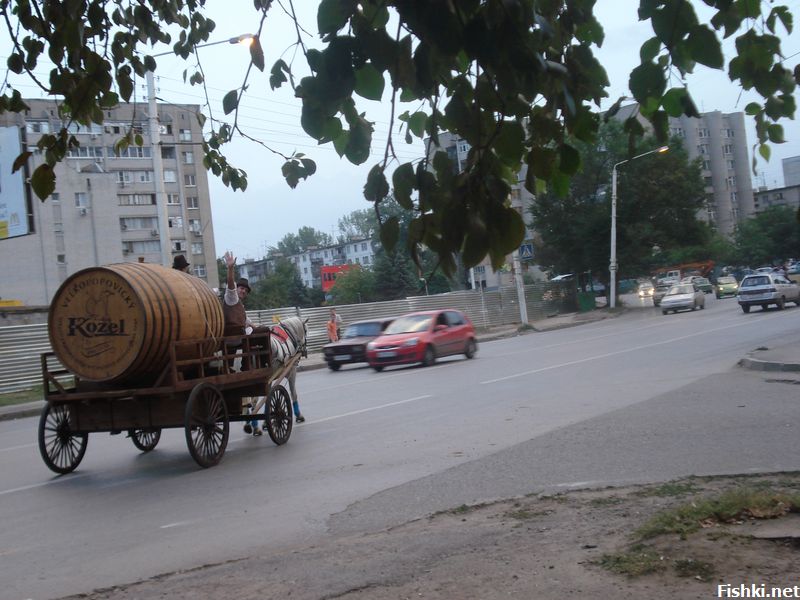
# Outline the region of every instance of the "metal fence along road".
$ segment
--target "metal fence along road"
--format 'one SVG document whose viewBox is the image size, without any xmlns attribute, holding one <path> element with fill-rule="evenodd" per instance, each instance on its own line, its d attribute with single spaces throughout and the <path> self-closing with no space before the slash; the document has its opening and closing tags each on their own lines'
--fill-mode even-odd
<svg viewBox="0 0 800 600">
<path fill-rule="evenodd" d="M 510 286 L 491 291 L 471 290 L 424 296 L 409 297 L 402 300 L 335 306 L 345 325 L 355 321 L 374 318 L 394 317 L 408 312 L 452 308 L 460 310 L 466 314 L 478 329 L 520 323 L 520 313 L 516 287 Z M 40 354 L 51 350 L 46 323 L 0 327 L 0 393 L 30 388 L 41 383 Z M 577 311 L 577 293 L 571 283 L 537 283 L 523 287 L 529 322 L 558 314 Z M 327 342 L 326 323 L 329 317 L 329 307 L 304 308 L 284 307 L 275 309 L 248 311 L 249 319 L 260 324 L 270 324 L 289 316 L 308 318 L 308 351 L 317 351 Z"/>
</svg>

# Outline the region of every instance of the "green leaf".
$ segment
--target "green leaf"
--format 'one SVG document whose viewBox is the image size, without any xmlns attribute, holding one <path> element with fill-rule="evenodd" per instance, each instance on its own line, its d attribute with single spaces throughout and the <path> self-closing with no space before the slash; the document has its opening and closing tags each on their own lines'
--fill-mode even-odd
<svg viewBox="0 0 800 600">
<path fill-rule="evenodd" d="M 672 88 L 666 92 L 662 98 L 661 105 L 669 116 L 674 117 L 679 117 L 684 114 L 685 103 L 688 98 L 688 91 L 684 88 Z"/>
<path fill-rule="evenodd" d="M 691 57 L 694 61 L 712 68 L 720 69 L 725 65 L 720 43 L 713 31 L 705 25 L 700 25 L 693 28 L 689 34 L 687 40 L 687 47 Z"/>
<path fill-rule="evenodd" d="M 645 102 L 649 98 L 661 98 L 665 90 L 666 84 L 663 70 L 653 63 L 643 63 L 632 70 L 629 80 L 629 87 L 635 99 L 641 103 Z"/>
<path fill-rule="evenodd" d="M 52 167 L 46 164 L 42 164 L 34 170 L 31 180 L 31 185 L 34 191 L 40 200 L 44 200 L 50 196 L 54 191 L 56 178 Z"/>
<path fill-rule="evenodd" d="M 426 113 L 419 111 L 410 116 L 407 122 L 409 130 L 416 136 L 420 138 L 423 138 L 428 117 Z"/>
<path fill-rule="evenodd" d="M 317 15 L 317 22 L 320 35 L 334 33 L 343 28 L 347 22 L 348 16 L 345 5 L 354 3 L 338 0 L 322 0 L 319 4 Z"/>
<path fill-rule="evenodd" d="M 524 145 L 525 133 L 521 124 L 516 121 L 503 121 L 499 126 L 499 133 L 495 139 L 494 144 L 496 150 L 500 158 L 508 164 L 517 163 L 522 157 L 524 150 Z"/>
<path fill-rule="evenodd" d="M 280 87 L 280 85 L 288 80 L 284 72 L 289 72 L 288 65 L 281 58 L 275 62 L 270 72 L 270 76 L 269 80 L 271 89 L 276 89 Z"/>
<path fill-rule="evenodd" d="M 783 129 L 781 125 L 776 124 L 772 124 L 767 127 L 769 140 L 774 143 L 784 143 L 785 141 Z"/>
<path fill-rule="evenodd" d="M 380 101 L 385 84 L 384 76 L 370 63 L 368 63 L 355 71 L 355 82 L 354 91 L 359 95 L 369 100 Z"/>
<path fill-rule="evenodd" d="M 412 192 L 416 183 L 416 179 L 413 168 L 412 163 L 405 163 L 394 171 L 392 179 L 393 184 L 394 196 L 398 203 L 405 209 L 410 210 L 413 208 L 411 197 Z"/>
<path fill-rule="evenodd" d="M 765 159 L 763 160 L 770 161 L 771 151 L 770 147 L 766 144 L 760 144 L 759 147 L 759 154 Z"/>
<path fill-rule="evenodd" d="M 391 252 L 395 248 L 399 235 L 399 222 L 397 216 L 390 216 L 385 222 L 380 225 L 380 238 L 382 246 L 387 252 Z"/>
<path fill-rule="evenodd" d="M 382 200 L 389 194 L 389 186 L 384 172 L 380 165 L 376 164 L 371 169 L 368 175 L 366 183 L 364 187 L 364 196 L 368 201 L 377 202 Z"/>
<path fill-rule="evenodd" d="M 250 51 L 251 59 L 254 65 L 258 70 L 263 72 L 265 67 L 264 57 L 264 53 L 258 37 L 254 37 L 250 46 Z"/>
<path fill-rule="evenodd" d="M 224 96 L 223 101 L 223 108 L 225 115 L 229 114 L 237 109 L 238 103 L 238 90 L 231 90 Z"/>
<path fill-rule="evenodd" d="M 313 160 L 305 158 L 301 158 L 301 163 L 303 166 L 307 175 L 308 176 L 313 175 L 316 171 L 316 164 Z"/>
<path fill-rule="evenodd" d="M 562 173 L 569 175 L 575 174 L 580 166 L 581 162 L 581 158 L 579 152 L 573 147 L 565 143 L 561 146 L 559 168 Z"/>
<path fill-rule="evenodd" d="M 32 152 L 26 150 L 16 157 L 12 166 L 12 173 L 16 172 L 26 164 L 28 159 L 32 156 Z"/>
<path fill-rule="evenodd" d="M 745 113 L 749 116 L 754 116 L 758 114 L 762 110 L 762 106 L 756 102 L 751 102 L 746 105 L 745 109 Z"/>
<path fill-rule="evenodd" d="M 18 74 L 22 73 L 24 69 L 24 63 L 21 56 L 15 53 L 12 53 L 7 60 L 7 65 L 10 70 L 15 73 Z"/>
<path fill-rule="evenodd" d="M 661 48 L 661 42 L 656 36 L 646 41 L 640 48 L 640 61 L 643 63 L 647 63 L 653 61 L 658 55 Z"/>
</svg>

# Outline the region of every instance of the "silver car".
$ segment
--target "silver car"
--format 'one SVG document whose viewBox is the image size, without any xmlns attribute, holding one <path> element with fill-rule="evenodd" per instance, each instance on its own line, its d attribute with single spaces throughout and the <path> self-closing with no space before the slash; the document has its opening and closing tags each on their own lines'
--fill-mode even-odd
<svg viewBox="0 0 800 600">
<path fill-rule="evenodd" d="M 660 302 L 660 306 L 664 315 L 671 311 L 676 312 L 679 310 L 688 309 L 694 310 L 698 308 L 704 309 L 705 295 L 694 283 L 683 283 L 671 286 Z"/>
<path fill-rule="evenodd" d="M 739 285 L 737 300 L 744 313 L 748 313 L 753 305 L 761 306 L 765 311 L 768 305 L 774 305 L 781 311 L 785 306 L 786 302 L 792 302 L 800 306 L 800 286 L 796 283 L 777 273 L 755 273 L 744 277 Z"/>
</svg>

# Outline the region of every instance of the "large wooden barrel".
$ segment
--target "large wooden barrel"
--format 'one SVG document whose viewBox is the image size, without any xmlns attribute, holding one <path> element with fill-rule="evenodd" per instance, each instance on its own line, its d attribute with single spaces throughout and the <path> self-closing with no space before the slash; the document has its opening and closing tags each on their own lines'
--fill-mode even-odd
<svg viewBox="0 0 800 600">
<path fill-rule="evenodd" d="M 52 300 L 48 320 L 48 328 L 51 345 L 57 357 L 65 367 L 83 379 L 100 382 L 122 382 L 150 374 L 160 373 L 168 363 L 170 346 L 173 341 L 207 338 L 219 338 L 223 335 L 224 319 L 219 299 L 204 281 L 180 271 L 154 264 L 136 263 L 123 263 L 85 269 L 74 274 L 61 285 Z M 207 354 L 214 350 L 212 346 L 202 350 Z M 178 358 L 191 358 L 185 353 Z"/>
</svg>

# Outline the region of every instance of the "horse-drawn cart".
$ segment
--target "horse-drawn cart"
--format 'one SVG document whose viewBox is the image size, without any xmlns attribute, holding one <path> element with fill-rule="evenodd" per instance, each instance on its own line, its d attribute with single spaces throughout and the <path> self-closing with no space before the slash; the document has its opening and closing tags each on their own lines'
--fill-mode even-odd
<svg viewBox="0 0 800 600">
<path fill-rule="evenodd" d="M 160 373 L 136 378 L 135 384 L 88 381 L 57 364 L 53 352 L 43 353 L 41 360 L 46 404 L 40 417 L 38 440 L 42 458 L 50 469 L 61 474 L 73 471 L 80 463 L 86 451 L 89 433 L 106 432 L 114 434 L 127 432 L 135 447 L 144 452 L 152 451 L 159 442 L 162 429 L 183 427 L 190 454 L 201 467 L 211 467 L 220 461 L 227 446 L 230 421 L 262 420 L 273 443 L 280 445 L 288 441 L 292 428 L 292 404 L 288 391 L 281 383 L 286 375 L 296 367 L 301 355 L 297 353 L 278 368 L 272 369 L 269 331 L 238 338 L 208 338 L 171 342 L 168 361 Z M 252 414 L 245 399 L 265 397 L 264 413 Z M 236 358 L 241 360 L 242 370 L 234 371 L 233 364 Z M 231 340 L 238 345 L 234 351 L 230 344 Z"/>
</svg>

